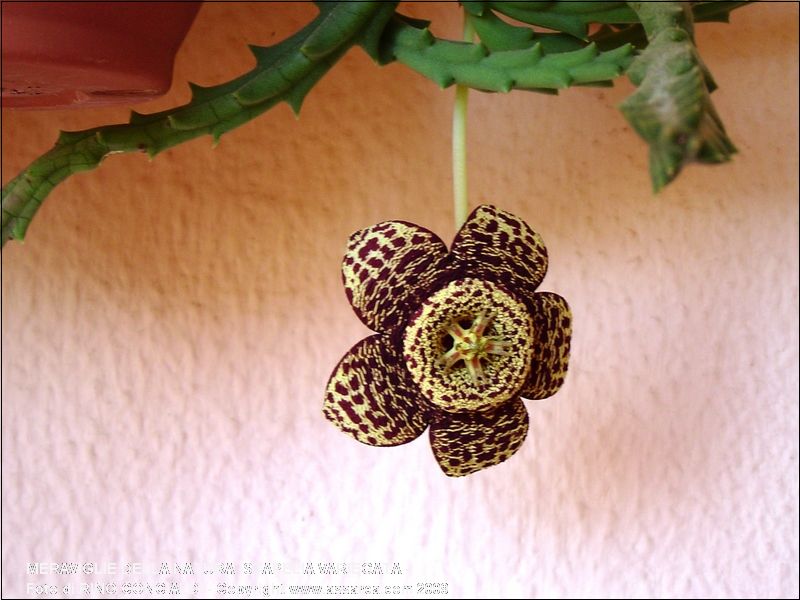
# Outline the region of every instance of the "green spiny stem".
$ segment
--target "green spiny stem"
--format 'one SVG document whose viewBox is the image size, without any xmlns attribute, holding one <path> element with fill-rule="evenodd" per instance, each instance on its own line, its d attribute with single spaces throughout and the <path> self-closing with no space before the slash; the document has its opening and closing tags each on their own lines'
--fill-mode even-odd
<svg viewBox="0 0 800 600">
<path fill-rule="evenodd" d="M 630 23 L 638 21 L 635 13 L 622 2 L 574 2 L 570 1 L 558 2 L 549 2 L 546 6 L 532 5 L 526 2 L 502 1 L 489 2 L 491 8 L 509 17 L 528 24 L 547 28 L 566 33 L 579 39 L 586 39 L 588 32 L 588 23 Z"/>
<path fill-rule="evenodd" d="M 507 92 L 513 89 L 539 90 L 544 89 L 556 90 L 576 85 L 607 81 L 621 74 L 631 62 L 633 49 L 629 44 L 601 54 L 592 43 L 577 51 L 546 54 L 540 42 L 527 49 L 491 52 L 482 44 L 473 44 L 436 39 L 428 30 L 411 26 L 399 19 L 394 19 L 387 28 L 387 45 L 391 50 L 395 59 L 431 79 L 443 87 L 458 84 L 485 91 Z"/>
<path fill-rule="evenodd" d="M 605 25 L 598 31 L 589 36 L 589 40 L 595 42 L 600 50 L 607 50 L 615 48 L 625 43 L 630 43 L 638 49 L 644 49 L 647 45 L 647 37 L 641 22 L 633 23 Z M 752 3 L 753 0 L 737 1 L 714 0 L 710 1 L 703 1 L 691 2 L 694 23 L 713 22 L 720 22 L 725 23 L 729 22 L 730 14 L 734 9 L 742 7 Z"/>
<path fill-rule="evenodd" d="M 707 95 L 714 85 L 691 43 L 690 29 L 684 27 L 690 42 L 674 40 L 669 60 L 658 58 L 663 39 L 657 33 L 658 28 L 681 29 L 681 22 L 662 21 L 651 12 L 672 2 L 642 3 L 553 1 L 497 2 L 465 0 L 464 7 L 482 43 L 452 42 L 433 38 L 426 24 L 394 13 L 396 2 L 320 2 L 320 15 L 301 31 L 274 47 L 251 47 L 258 63 L 253 70 L 226 84 L 207 88 L 191 84 L 192 101 L 183 106 L 147 116 L 133 113 L 129 123 L 60 134 L 56 146 L 36 160 L 2 189 L 2 244 L 11 238 L 22 239 L 37 209 L 53 188 L 71 174 L 95 168 L 109 154 L 142 150 L 152 157 L 166 149 L 208 133 L 217 142 L 222 135 L 285 100 L 297 112 L 310 89 L 353 44 L 360 44 L 380 65 L 398 60 L 444 87 L 455 84 L 496 92 L 520 89 L 551 93 L 571 85 L 608 85 L 632 63 L 632 44 L 645 48 L 647 41 L 640 20 L 647 23 L 655 48 L 638 58 L 629 76 L 641 89 L 620 108 L 651 147 L 651 172 L 656 190 L 674 177 L 683 163 L 690 161 L 719 162 L 734 150 Z M 727 21 L 730 11 L 751 2 L 715 1 L 690 2 L 696 21 Z M 702 99 L 698 115 L 685 106 L 678 111 L 658 109 L 651 101 L 661 93 L 680 99 L 682 89 L 685 97 Z M 510 25 L 493 15 L 493 10 L 508 16 L 518 15 L 521 21 L 554 29 L 557 33 L 544 33 Z M 610 24 L 596 33 L 586 37 L 590 22 Z M 680 70 L 680 64 L 690 64 L 690 76 Z"/>
<path fill-rule="evenodd" d="M 245 123 L 284 100 L 298 113 L 308 91 L 353 44 L 360 44 L 377 59 L 380 33 L 394 12 L 396 3 L 366 2 L 359 3 L 341 2 L 320 4 L 320 14 L 303 29 L 283 42 L 271 47 L 251 47 L 257 61 L 255 68 L 231 82 L 213 87 L 203 87 L 192 84 L 192 100 L 184 106 L 150 115 L 132 114 L 129 124 L 107 126 L 76 132 L 65 132 L 60 135 L 54 148 L 36 160 L 23 172 L 2 188 L 2 243 L 11 238 L 22 239 L 31 220 L 44 199 L 56 185 L 74 173 L 95 168 L 109 154 L 140 151 L 152 157 L 168 148 L 203 135 L 211 135 L 215 142 L 225 133 Z"/>
<path fill-rule="evenodd" d="M 629 2 L 630 6 L 637 12 L 647 34 L 648 46 L 629 68 L 628 76 L 639 89 L 621 104 L 620 108 L 630 123 L 650 145 L 650 169 L 654 190 L 657 191 L 675 178 L 684 165 L 693 162 L 717 163 L 727 161 L 736 150 L 726 133 L 709 95 L 715 86 L 710 74 L 700 58 L 693 41 L 692 12 L 684 2 Z"/>
<path fill-rule="evenodd" d="M 479 15 L 466 13 L 468 18 L 475 29 L 481 41 L 492 52 L 508 50 L 519 50 L 531 47 L 537 43 L 541 43 L 543 50 L 547 53 L 564 52 L 577 50 L 587 45 L 584 41 L 564 33 L 546 33 L 536 32 L 532 28 L 515 26 L 508 23 L 500 18 L 492 10 L 486 9 Z"/>
</svg>

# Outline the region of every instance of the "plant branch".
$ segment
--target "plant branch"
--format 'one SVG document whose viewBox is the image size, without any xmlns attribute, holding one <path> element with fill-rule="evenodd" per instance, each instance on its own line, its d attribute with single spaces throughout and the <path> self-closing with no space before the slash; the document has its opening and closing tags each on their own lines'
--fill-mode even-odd
<svg viewBox="0 0 800 600">
<path fill-rule="evenodd" d="M 692 161 L 715 162 L 726 161 L 734 149 L 708 96 L 714 85 L 692 42 L 692 11 L 698 21 L 727 21 L 730 11 L 749 2 L 708 1 L 690 2 L 553 1 L 498 1 L 464 0 L 465 17 L 480 39 L 477 43 L 436 39 L 424 23 L 395 13 L 396 2 L 319 2 L 320 14 L 299 32 L 273 47 L 251 47 L 257 63 L 253 69 L 232 81 L 211 88 L 190 84 L 193 99 L 183 106 L 146 116 L 133 112 L 129 123 L 61 133 L 54 147 L 40 157 L 2 188 L 2 244 L 11 238 L 22 239 L 36 211 L 55 186 L 74 173 L 96 168 L 108 154 L 143 151 L 152 157 L 170 147 L 207 134 L 217 142 L 222 135 L 285 101 L 297 114 L 307 93 L 352 45 L 359 45 L 380 65 L 398 61 L 444 87 L 456 85 L 483 91 L 507 92 L 513 89 L 552 93 L 569 86 L 606 86 L 625 71 L 640 89 L 620 107 L 626 117 L 650 145 L 652 179 L 657 190 L 676 176 L 682 165 Z M 553 31 L 547 32 L 509 24 L 494 13 Z M 588 36 L 588 24 L 603 23 L 602 29 Z M 634 47 L 645 49 L 634 62 Z"/>
<path fill-rule="evenodd" d="M 675 178 L 684 165 L 692 162 L 717 163 L 728 161 L 736 149 L 727 135 L 710 97 L 710 93 L 715 87 L 714 81 L 701 59 L 694 44 L 692 12 L 685 2 L 629 2 L 639 16 L 648 38 L 648 45 L 629 68 L 628 77 L 639 89 L 623 102 L 620 109 L 631 124 L 650 146 L 650 170 L 654 191 L 658 191 Z"/>
<path fill-rule="evenodd" d="M 211 135 L 215 143 L 226 133 L 285 101 L 297 114 L 307 93 L 352 45 L 361 44 L 372 56 L 377 57 L 380 33 L 393 13 L 396 3 L 368 2 L 357 3 L 342 2 L 338 3 L 320 3 L 320 14 L 304 28 L 281 43 L 268 47 L 250 46 L 258 64 L 251 71 L 227 83 L 212 87 L 202 87 L 191 83 L 192 99 L 188 104 L 162 112 L 144 115 L 133 112 L 129 124 L 105 126 L 77 132 L 61 132 L 54 148 L 38 158 L 2 189 L 2 243 L 11 238 L 23 239 L 30 222 L 42 202 L 55 186 L 74 173 L 96 168 L 106 156 L 117 153 L 146 152 L 151 158 L 168 148 L 203 135 Z"/>
</svg>

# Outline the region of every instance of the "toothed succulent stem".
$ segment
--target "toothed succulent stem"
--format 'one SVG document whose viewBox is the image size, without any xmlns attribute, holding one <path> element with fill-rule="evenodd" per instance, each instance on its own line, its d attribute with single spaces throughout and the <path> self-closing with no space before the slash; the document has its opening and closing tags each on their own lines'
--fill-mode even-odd
<svg viewBox="0 0 800 600">
<path fill-rule="evenodd" d="M 691 12 L 695 22 L 726 21 L 731 11 L 750 2 L 699 1 L 688 3 L 658 2 L 525 2 L 465 0 L 466 25 L 474 28 L 481 41 L 474 44 L 437 39 L 423 22 L 395 13 L 396 2 L 317 2 L 322 13 L 302 30 L 273 47 L 251 47 L 257 63 L 254 69 L 226 83 L 208 88 L 191 84 L 192 100 L 186 105 L 144 116 L 133 112 L 129 123 L 61 133 L 55 145 L 2 188 L 2 245 L 10 238 L 22 240 L 33 217 L 53 188 L 72 174 L 96 168 L 110 154 L 142 151 L 152 157 L 165 150 L 203 135 L 210 135 L 215 143 L 224 134 L 258 116 L 283 101 L 297 113 L 307 93 L 351 46 L 360 45 L 378 64 L 401 63 L 444 87 L 456 84 L 461 123 L 465 124 L 467 88 L 504 93 L 517 89 L 551 93 L 572 86 L 605 86 L 626 71 L 640 90 L 620 107 L 633 126 L 651 145 L 651 173 L 656 190 L 669 182 L 686 162 L 722 162 L 736 151 L 707 95 L 715 88 L 691 41 Z M 454 173 L 454 192 L 457 196 L 456 227 L 466 218 L 466 172 Z M 499 14 L 527 24 L 552 29 L 551 33 L 509 24 Z M 589 35 L 589 23 L 616 24 Z M 630 69 L 635 45 L 645 49 Z M 679 106 L 677 111 L 664 111 L 663 104 Z M 464 149 L 466 133 L 462 128 L 460 145 Z"/>
<path fill-rule="evenodd" d="M 190 84 L 193 97 L 188 104 L 154 114 L 132 113 L 128 124 L 105 126 L 77 132 L 62 132 L 54 147 L 2 188 L 2 243 L 11 238 L 22 240 L 29 224 L 44 199 L 56 185 L 74 173 L 95 168 L 110 154 L 142 151 L 152 157 L 171 147 L 203 135 L 210 135 L 216 145 L 222 135 L 260 115 L 281 102 L 287 102 L 297 114 L 307 93 L 351 46 L 359 44 L 377 60 L 378 42 L 388 20 L 393 16 L 396 2 L 320 3 L 320 14 L 303 29 L 278 44 L 268 47 L 250 46 L 257 63 L 251 71 L 227 83 L 211 87 Z"/>
</svg>

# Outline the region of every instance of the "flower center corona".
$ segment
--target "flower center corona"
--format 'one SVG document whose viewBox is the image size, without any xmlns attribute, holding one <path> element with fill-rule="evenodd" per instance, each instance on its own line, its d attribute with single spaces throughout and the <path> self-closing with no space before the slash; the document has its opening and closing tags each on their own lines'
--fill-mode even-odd
<svg viewBox="0 0 800 600">
<path fill-rule="evenodd" d="M 409 323 L 404 335 L 404 354 L 409 371 L 425 397 L 436 407 L 452 412 L 478 410 L 498 405 L 515 396 L 523 385 L 529 371 L 533 348 L 533 324 L 527 309 L 523 303 L 500 286 L 480 279 L 466 278 L 452 282 L 429 297 Z"/>
<path fill-rule="evenodd" d="M 490 360 L 491 355 L 507 356 L 510 343 L 497 336 L 487 335 L 487 328 L 491 325 L 492 317 L 482 313 L 475 318 L 466 330 L 459 321 L 452 322 L 446 329 L 446 333 L 453 341 L 452 347 L 441 355 L 441 360 L 448 370 L 458 366 L 461 362 L 467 370 L 472 381 L 477 384 L 486 379 L 481 362 Z"/>
</svg>

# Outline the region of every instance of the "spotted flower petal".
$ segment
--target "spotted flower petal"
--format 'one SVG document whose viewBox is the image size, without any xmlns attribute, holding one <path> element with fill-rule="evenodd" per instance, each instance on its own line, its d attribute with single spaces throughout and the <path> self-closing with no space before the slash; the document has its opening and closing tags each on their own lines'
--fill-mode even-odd
<svg viewBox="0 0 800 600">
<path fill-rule="evenodd" d="M 479 411 L 455 414 L 451 413 L 437 413 L 432 422 L 430 432 L 430 440 L 434 455 L 445 474 L 449 476 L 463 476 L 500 463 L 511 457 L 521 446 L 527 434 L 529 422 L 527 410 L 518 397 L 490 411 Z"/>
<path fill-rule="evenodd" d="M 323 411 L 326 417 L 341 430 L 363 443 L 375 446 L 393 446 L 406 443 L 418 437 L 428 425 L 427 409 L 423 409 L 418 399 L 418 392 L 402 362 L 402 357 L 390 342 L 388 336 L 374 335 L 359 342 L 343 357 L 331 376 L 326 391 Z"/>
<path fill-rule="evenodd" d="M 367 326 L 376 331 L 391 332 L 404 323 L 406 319 L 436 282 L 444 276 L 442 264 L 447 254 L 447 248 L 440 238 L 428 230 L 411 223 L 396 221 L 388 221 L 356 232 L 350 237 L 342 268 L 343 280 L 347 296 L 357 315 Z"/>
<path fill-rule="evenodd" d="M 522 397 L 532 399 L 543 399 L 555 394 L 564 382 L 568 366 L 572 326 L 571 312 L 565 299 L 557 294 L 549 292 L 540 292 L 533 295 L 532 303 L 533 307 L 532 314 L 534 325 L 534 353 L 528 378 L 521 392 Z"/>
<path fill-rule="evenodd" d="M 547 252 L 540 235 L 532 230 L 525 222 L 510 213 L 488 205 L 482 205 L 473 211 L 457 235 L 451 248 L 451 255 L 465 275 L 483 278 L 503 284 L 512 290 L 529 300 L 545 275 L 548 263 Z"/>
</svg>

